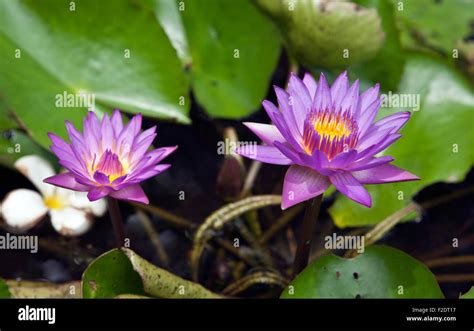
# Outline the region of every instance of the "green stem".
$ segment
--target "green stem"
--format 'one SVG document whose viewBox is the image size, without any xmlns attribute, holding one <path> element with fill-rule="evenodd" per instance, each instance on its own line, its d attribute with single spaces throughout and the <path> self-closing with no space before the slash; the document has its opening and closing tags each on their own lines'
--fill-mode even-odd
<svg viewBox="0 0 474 331">
<path fill-rule="evenodd" d="M 114 230 L 116 240 L 117 248 L 121 248 L 124 246 L 125 240 L 124 230 L 122 218 L 118 204 L 116 199 L 109 197 L 108 196 L 107 201 L 109 214 L 111 219 Z"/>
</svg>

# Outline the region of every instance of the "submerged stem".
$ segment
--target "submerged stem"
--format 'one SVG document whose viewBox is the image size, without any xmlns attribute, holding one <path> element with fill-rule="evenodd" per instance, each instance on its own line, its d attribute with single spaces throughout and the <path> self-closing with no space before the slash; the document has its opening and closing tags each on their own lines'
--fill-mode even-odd
<svg viewBox="0 0 474 331">
<path fill-rule="evenodd" d="M 114 230 L 115 236 L 116 238 L 117 248 L 120 248 L 124 246 L 125 240 L 124 230 L 122 218 L 121 216 L 119 207 L 117 202 L 115 198 L 107 197 L 107 201 L 109 214 L 111 219 Z"/>
<path fill-rule="evenodd" d="M 293 277 L 295 277 L 307 266 L 309 258 L 311 243 L 319 213 L 320 208 L 322 200 L 323 194 L 322 194 L 306 202 L 306 206 L 304 218 L 301 227 L 299 235 L 297 248 L 294 261 L 293 268 Z"/>
</svg>

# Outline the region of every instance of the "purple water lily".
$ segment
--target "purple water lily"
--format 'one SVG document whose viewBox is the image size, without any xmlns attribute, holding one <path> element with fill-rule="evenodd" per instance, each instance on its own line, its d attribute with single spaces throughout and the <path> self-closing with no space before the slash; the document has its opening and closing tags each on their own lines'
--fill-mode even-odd
<svg viewBox="0 0 474 331">
<path fill-rule="evenodd" d="M 377 113 L 381 105 L 378 84 L 359 95 L 359 83 L 357 79 L 350 88 L 346 71 L 329 87 L 324 75 L 320 75 L 319 84 L 307 73 L 302 80 L 292 74 L 286 91 L 278 87 L 274 87 L 280 109 L 265 99 L 263 105 L 274 125 L 254 123 L 243 123 L 250 129 L 266 144 L 253 149 L 247 147 L 237 149 L 237 153 L 252 159 L 271 164 L 290 165 L 285 177 L 283 189 L 282 204 L 283 209 L 322 194 L 332 183 L 338 190 L 349 198 L 371 208 L 371 197 L 363 185 L 415 180 L 420 178 L 389 163 L 394 160 L 391 156 L 376 156 L 402 136 L 398 132 L 410 117 L 410 112 L 398 112 L 374 122 Z"/>
<path fill-rule="evenodd" d="M 59 164 L 68 170 L 67 172 L 44 179 L 46 183 L 73 190 L 87 192 L 90 201 L 94 201 L 109 195 L 116 199 L 134 201 L 148 204 L 148 198 L 140 187 L 139 183 L 162 172 L 170 167 L 170 164 L 157 164 L 178 147 L 165 147 L 148 151 L 156 135 L 154 127 L 141 132 L 141 126 L 142 118 L 141 114 L 136 115 L 124 127 L 120 112 L 116 109 L 110 117 L 106 113 L 100 123 L 94 112 L 89 112 L 84 120 L 83 134 L 79 133 L 70 122 L 66 121 L 66 127 L 71 143 L 69 144 L 53 133 L 48 134 L 53 144 L 51 149 L 59 159 Z"/>
</svg>

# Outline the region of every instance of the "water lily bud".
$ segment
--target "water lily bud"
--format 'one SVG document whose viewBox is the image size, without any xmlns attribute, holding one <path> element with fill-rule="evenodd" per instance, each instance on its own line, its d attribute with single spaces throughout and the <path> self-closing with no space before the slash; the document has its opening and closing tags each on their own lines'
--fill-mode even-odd
<svg viewBox="0 0 474 331">
<path fill-rule="evenodd" d="M 226 153 L 225 158 L 217 177 L 217 185 L 216 183 L 217 193 L 224 199 L 235 199 L 240 194 L 243 184 L 245 174 L 245 170 L 241 156 L 235 153 L 231 145 L 238 143 L 238 138 L 234 128 L 229 127 L 224 130 L 224 142 L 227 146 L 226 150 L 229 150 L 229 153 Z"/>
<path fill-rule="evenodd" d="M 383 44 L 384 34 L 381 24 L 381 20 L 376 10 L 372 8 L 364 8 L 354 3 L 343 1 L 313 0 L 256 0 L 256 4 L 269 16 L 274 20 L 281 31 L 290 53 L 302 64 L 308 67 L 314 66 L 319 67 L 341 67 L 367 60 L 374 56 Z"/>
</svg>

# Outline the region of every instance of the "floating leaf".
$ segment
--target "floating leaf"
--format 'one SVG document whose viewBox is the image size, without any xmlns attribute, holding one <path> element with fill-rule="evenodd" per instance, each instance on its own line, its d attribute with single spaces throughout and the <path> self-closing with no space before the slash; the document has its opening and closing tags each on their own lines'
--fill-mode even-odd
<svg viewBox="0 0 474 331">
<path fill-rule="evenodd" d="M 104 254 L 91 263 L 84 273 L 82 282 L 83 290 L 83 296 L 86 298 L 108 298 L 121 297 L 122 295 L 131 296 L 151 296 L 165 298 L 220 298 L 220 295 L 210 292 L 199 284 L 186 280 L 171 273 L 163 269 L 157 267 L 148 262 L 129 249 L 114 249 Z"/>
<path fill-rule="evenodd" d="M 1 278 L 0 279 L 0 298 L 10 298 L 11 296 L 11 294 L 9 290 L 8 286 L 5 281 Z"/>
<path fill-rule="evenodd" d="M 402 138 L 384 152 L 383 155 L 392 155 L 395 159 L 394 164 L 411 172 L 420 177 L 421 181 L 406 182 L 367 186 L 372 198 L 372 208 L 366 208 L 342 196 L 338 196 L 335 203 L 330 209 L 330 214 L 337 225 L 341 227 L 350 226 L 361 226 L 378 223 L 391 214 L 407 205 L 415 194 L 424 187 L 436 182 L 460 182 L 474 163 L 474 152 L 471 145 L 474 140 L 472 125 L 474 118 L 474 95 L 467 81 L 453 69 L 437 59 L 421 55 L 411 54 L 407 61 L 398 92 L 405 96 L 412 95 L 420 97 L 420 110 L 413 112 L 412 117 L 401 131 Z M 389 108 L 385 108 L 380 111 L 383 116 L 388 115 Z M 390 112 L 401 110 L 396 108 L 390 108 Z"/>
<path fill-rule="evenodd" d="M 139 274 L 134 271 L 132 265 L 127 257 L 121 250 L 115 249 L 100 256 L 89 265 L 83 274 L 82 283 L 83 298 L 113 298 L 122 294 L 129 294 L 144 295 L 143 285 Z"/>
<path fill-rule="evenodd" d="M 346 259 L 330 254 L 322 257 L 312 263 L 298 275 L 282 293 L 282 298 L 444 298 L 434 276 L 425 265 L 401 251 L 387 246 L 369 246 L 364 253 L 351 259 Z"/>
<path fill-rule="evenodd" d="M 470 287 L 472 288 L 467 292 L 460 296 L 461 299 L 474 299 L 474 287 Z"/>
<path fill-rule="evenodd" d="M 16 46 L 0 34 L 0 54 L 9 54 L 4 56 L 0 56 L 0 69 L 2 73 L 0 76 L 0 90 L 5 96 L 5 100 L 11 110 L 29 131 L 30 136 L 46 148 L 50 143 L 47 132 L 52 131 L 64 137 L 66 131 L 63 122 L 67 119 L 76 125 L 81 126 L 82 119 L 87 110 L 75 107 L 64 109 L 55 108 L 55 94 L 62 93 L 66 90 L 65 86 L 51 76 L 35 63 L 35 62 L 28 54 L 24 53 L 21 59 L 15 59 L 13 56 Z M 38 120 L 40 116 L 42 120 Z"/>
<path fill-rule="evenodd" d="M 450 56 L 457 41 L 462 40 L 468 36 L 470 31 L 470 26 L 474 18 L 473 10 L 474 0 L 459 0 L 439 1 L 427 0 L 407 1 L 391 0 L 397 8 L 396 12 L 398 20 L 403 31 L 402 38 L 402 43 L 408 47 L 417 48 L 424 46 L 428 48 L 436 48 L 442 50 Z"/>
<path fill-rule="evenodd" d="M 154 12 L 158 21 L 159 21 L 176 51 L 183 64 L 188 65 L 191 63 L 191 57 L 189 53 L 188 44 L 180 12 L 186 9 L 186 2 L 179 0 L 140 0 L 141 4 L 148 8 Z"/>
<path fill-rule="evenodd" d="M 197 100 L 212 116 L 220 118 L 239 118 L 250 114 L 260 107 L 260 103 L 267 93 L 270 78 L 276 64 L 279 53 L 279 36 L 277 31 L 269 20 L 260 13 L 249 0 L 234 0 L 225 4 L 220 0 L 185 1 L 185 9 L 181 12 L 192 58 L 191 74 L 193 87 Z"/>
<path fill-rule="evenodd" d="M 11 113 L 8 112 L 7 106 L 1 98 L 0 101 L 0 131 L 4 130 L 17 128 L 18 126 L 16 122 L 13 118 Z"/>
<path fill-rule="evenodd" d="M 186 280 L 171 273 L 163 269 L 156 267 L 136 254 L 136 253 L 129 249 L 123 249 L 123 251 L 129 259 L 132 264 L 134 269 L 142 278 L 145 292 L 153 296 L 165 298 L 220 298 L 223 296 L 211 292 L 199 284 Z"/>
<path fill-rule="evenodd" d="M 341 1 L 299 0 L 295 1 L 281 0 L 257 0 L 256 3 L 271 17 L 276 21 L 286 41 L 288 49 L 293 56 L 305 66 L 328 67 L 340 67 L 366 60 L 374 56 L 382 45 L 384 34 L 381 27 L 381 21 L 375 9 L 363 8 L 353 3 Z"/>
<path fill-rule="evenodd" d="M 55 159 L 50 152 L 43 148 L 22 132 L 18 130 L 10 130 L 6 131 L 0 132 L 0 164 L 12 168 L 15 161 L 22 156 L 31 155 L 37 155 L 49 160 L 54 164 Z"/>
<path fill-rule="evenodd" d="M 405 51 L 401 48 L 400 37 L 400 31 L 396 25 L 394 7 L 388 0 L 358 0 L 357 3 L 365 7 L 373 7 L 377 9 L 378 13 L 382 20 L 382 26 L 385 33 L 385 39 L 382 47 L 375 57 L 370 60 L 354 66 L 350 68 L 350 72 L 359 79 L 366 79 L 371 81 L 380 83 L 383 90 L 388 91 L 397 89 L 402 73 L 405 60 Z"/>
<path fill-rule="evenodd" d="M 180 98 L 187 98 L 188 83 L 176 53 L 163 30 L 149 11 L 126 0 L 103 1 L 83 0 L 72 2 L 64 0 L 50 0 L 30 1 L 0 1 L 0 72 L 0 92 L 10 110 L 14 112 L 30 132 L 32 137 L 45 146 L 50 142 L 45 133 L 53 131 L 63 134 L 64 119 L 68 119 L 80 128 L 88 105 L 79 96 L 87 96 L 90 101 L 95 101 L 96 109 L 103 110 L 116 107 L 132 113 L 141 112 L 145 115 L 176 120 L 182 122 L 189 122 L 187 115 L 189 102 L 180 105 Z M 65 94 L 75 99 L 72 107 L 60 107 L 59 101 L 63 101 Z"/>
</svg>

